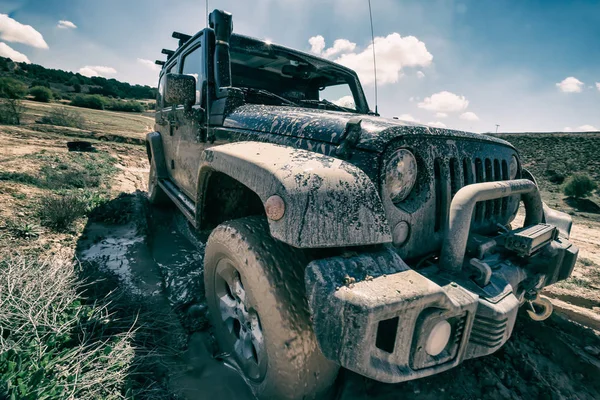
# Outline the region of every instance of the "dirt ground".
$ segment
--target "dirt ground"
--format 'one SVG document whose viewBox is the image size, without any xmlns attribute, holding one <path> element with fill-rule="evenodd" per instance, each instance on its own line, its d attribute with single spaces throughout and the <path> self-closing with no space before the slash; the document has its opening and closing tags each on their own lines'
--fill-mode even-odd
<svg viewBox="0 0 600 400">
<path fill-rule="evenodd" d="M 223 358 L 218 355 L 206 319 L 201 282 L 204 245 L 178 213 L 150 209 L 145 199 L 147 164 L 144 147 L 131 144 L 94 141 L 94 146 L 109 153 L 116 161 L 117 172 L 110 187 L 115 198 L 106 206 L 129 213 L 131 217 L 108 222 L 88 221 L 81 236 L 55 235 L 49 239 L 51 249 L 75 242 L 78 259 L 94 262 L 117 275 L 123 285 L 152 304 L 164 319 L 178 322 L 172 325 L 172 347 L 163 353 L 167 374 L 165 381 L 175 398 L 251 399 L 250 392 L 242 380 Z M 486 399 L 600 399 L 600 333 L 574 321 L 570 313 L 560 311 L 543 323 L 533 322 L 523 315 L 519 317 L 513 336 L 503 348 L 491 356 L 468 361 L 453 370 L 432 377 L 395 385 L 382 384 L 346 371 L 340 373 L 333 395 L 335 399 L 435 399 L 440 398 L 463 399 L 481 398 Z M 589 313 L 588 319 L 578 320 L 584 323 L 600 316 L 600 219 L 571 209 L 556 192 L 547 192 L 543 196 L 549 204 L 573 213 L 575 222 L 571 238 L 580 248 L 580 258 L 572 278 L 547 289 L 545 293 L 555 301 L 574 307 L 575 314 Z M 25 128 L 1 128 L 0 133 L 0 168 L 4 171 L 26 172 L 35 166 L 23 162 L 25 156 L 44 151 L 59 154 L 66 152 L 66 143 L 73 135 Z M 0 184 L 1 219 L 32 213 L 25 206 L 27 199 L 36 196 L 37 188 L 3 180 Z M 130 194 L 116 199 L 117 193 Z M 142 127 L 136 137 L 142 137 Z"/>
</svg>

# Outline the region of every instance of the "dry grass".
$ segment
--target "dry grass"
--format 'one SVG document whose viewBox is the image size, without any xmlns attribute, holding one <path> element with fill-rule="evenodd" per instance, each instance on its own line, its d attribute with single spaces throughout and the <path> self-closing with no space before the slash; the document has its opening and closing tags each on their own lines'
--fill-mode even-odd
<svg viewBox="0 0 600 400">
<path fill-rule="evenodd" d="M 134 334 L 133 328 L 117 335 L 103 335 L 104 327 L 110 323 L 111 317 L 107 304 L 86 305 L 81 302 L 78 292 L 80 288 L 74 266 L 68 257 L 58 256 L 41 261 L 14 255 L 4 257 L 0 262 L 0 382 L 8 398 L 39 399 L 47 398 L 112 399 L 122 398 L 127 380 L 127 372 L 134 359 L 134 349 L 131 344 Z"/>
</svg>

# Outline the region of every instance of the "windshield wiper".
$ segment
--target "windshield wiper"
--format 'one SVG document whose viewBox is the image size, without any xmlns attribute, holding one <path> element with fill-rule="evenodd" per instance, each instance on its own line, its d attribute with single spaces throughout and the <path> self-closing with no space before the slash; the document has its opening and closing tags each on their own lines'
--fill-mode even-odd
<svg viewBox="0 0 600 400">
<path fill-rule="evenodd" d="M 340 106 L 328 100 L 324 99 L 320 100 L 299 100 L 303 103 L 312 104 L 323 105 L 331 107 L 339 111 L 347 112 L 352 111 L 350 112 L 356 111 L 342 106 Z"/>
<path fill-rule="evenodd" d="M 243 88 L 243 90 L 254 93 L 264 95 L 268 97 L 274 98 L 279 100 L 286 104 L 298 107 L 299 105 L 287 99 L 272 92 L 262 89 L 258 89 L 246 87 Z"/>
</svg>

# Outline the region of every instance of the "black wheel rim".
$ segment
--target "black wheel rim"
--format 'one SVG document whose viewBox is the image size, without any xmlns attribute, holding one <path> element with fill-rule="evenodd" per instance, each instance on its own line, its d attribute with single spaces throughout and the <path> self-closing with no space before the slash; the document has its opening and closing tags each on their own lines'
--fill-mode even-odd
<svg viewBox="0 0 600 400">
<path fill-rule="evenodd" d="M 221 324 L 223 335 L 221 341 L 227 346 L 223 350 L 233 355 L 244 375 L 252 381 L 262 381 L 266 373 L 267 361 L 267 356 L 263 332 L 259 316 L 251 302 L 242 282 L 243 278 L 232 261 L 223 257 L 217 264 L 215 275 L 215 283 L 214 300 L 218 309 L 219 317 L 217 323 Z"/>
</svg>

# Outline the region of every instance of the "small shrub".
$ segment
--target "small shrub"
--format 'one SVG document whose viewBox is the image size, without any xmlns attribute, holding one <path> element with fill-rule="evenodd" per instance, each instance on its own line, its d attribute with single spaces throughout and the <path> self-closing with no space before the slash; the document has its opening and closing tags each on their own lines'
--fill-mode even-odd
<svg viewBox="0 0 600 400">
<path fill-rule="evenodd" d="M 69 229 L 76 220 L 84 216 L 86 212 L 86 203 L 78 196 L 68 194 L 63 196 L 51 195 L 43 196 L 40 202 L 39 215 L 42 225 L 58 232 L 63 232 Z"/>
<path fill-rule="evenodd" d="M 4 99 L 0 99 L 0 124 L 13 125 L 20 125 L 22 116 L 24 112 L 24 107 L 20 100 L 12 98 L 8 98 Z"/>
<path fill-rule="evenodd" d="M 10 219 L 6 221 L 6 227 L 10 235 L 15 238 L 22 239 L 34 239 L 38 238 L 41 232 L 38 226 L 26 221 L 22 221 L 15 219 Z"/>
<path fill-rule="evenodd" d="M 101 110 L 104 110 L 106 104 L 106 100 L 101 97 L 103 96 L 95 95 L 77 95 L 71 100 L 71 105 L 79 107 L 86 108 Z"/>
<path fill-rule="evenodd" d="M 49 166 L 43 166 L 40 171 L 44 177 L 44 186 L 50 189 L 78 189 L 99 187 L 101 183 L 101 175 L 97 171 L 85 169 L 79 169 L 73 168 L 71 169 L 53 168 Z"/>
<path fill-rule="evenodd" d="M 78 111 L 65 107 L 53 108 L 48 115 L 41 118 L 40 122 L 44 124 L 54 125 L 59 126 L 79 128 L 83 128 L 84 124 L 84 119 L 82 115 Z"/>
<path fill-rule="evenodd" d="M 27 88 L 25 84 L 18 80 L 11 78 L 6 77 L 4 78 L 0 78 L 0 97 L 10 99 L 20 99 L 24 97 L 27 92 Z"/>
<path fill-rule="evenodd" d="M 587 174 L 581 173 L 577 173 L 570 176 L 566 181 L 563 187 L 563 191 L 565 195 L 570 196 L 577 198 L 582 198 L 587 196 L 592 193 L 592 191 L 596 189 L 597 185 Z"/>
<path fill-rule="evenodd" d="M 42 102 L 46 102 L 46 103 L 50 102 L 53 98 L 53 94 L 52 90 L 46 87 L 42 86 L 35 86 L 29 90 L 29 94 L 33 97 L 34 101 Z"/>
<path fill-rule="evenodd" d="M 39 180 L 38 178 L 28 174 L 20 172 L 12 172 L 0 171 L 0 181 L 10 181 L 27 184 L 34 185 L 39 185 Z"/>
</svg>

